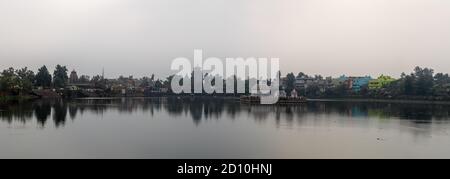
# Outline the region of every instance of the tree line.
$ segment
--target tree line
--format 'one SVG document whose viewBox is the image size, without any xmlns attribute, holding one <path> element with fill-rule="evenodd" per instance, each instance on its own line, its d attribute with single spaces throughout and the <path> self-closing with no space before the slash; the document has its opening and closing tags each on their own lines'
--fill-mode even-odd
<svg viewBox="0 0 450 179">
<path fill-rule="evenodd" d="M 310 84 L 304 89 L 297 89 L 295 85 L 297 76 L 309 76 L 303 73 L 299 73 L 296 77 L 293 72 L 286 75 L 284 85 L 279 89 L 285 90 L 288 95 L 294 90 L 297 90 L 299 94 L 311 98 L 331 98 L 354 97 L 373 98 L 424 99 L 450 100 L 450 78 L 448 74 L 440 73 L 435 73 L 433 69 L 427 68 L 416 67 L 411 74 L 402 73 L 400 79 L 378 89 L 369 89 L 368 85 L 363 86 L 360 91 L 356 92 L 348 89 L 345 83 L 331 86 L 324 88 L 315 83 Z M 52 75 L 46 66 L 42 66 L 36 73 L 26 67 L 19 69 L 10 68 L 3 70 L 0 74 L 0 95 L 19 95 L 26 94 L 39 87 L 46 89 L 53 88 L 64 88 L 69 79 L 66 66 L 56 65 Z M 174 76 L 173 75 L 164 80 L 156 80 L 155 86 L 167 88 L 170 91 L 171 82 Z M 88 83 L 100 84 L 102 79 L 101 77 L 97 75 L 91 79 L 84 75 L 78 80 Z M 142 83 L 141 86 L 149 84 L 151 82 L 155 82 L 153 74 L 151 78 L 145 77 L 141 79 Z M 313 78 L 319 80 L 324 80 L 322 76 L 316 74 Z M 248 84 L 248 80 L 245 80 L 246 87 L 245 92 L 249 94 Z M 234 77 L 235 87 L 240 79 Z M 226 81 L 224 78 L 224 89 L 226 86 Z M 278 75 L 281 77 L 281 73 Z"/>
<path fill-rule="evenodd" d="M 368 96 L 396 98 L 407 98 L 430 99 L 441 99 L 450 100 L 450 78 L 448 74 L 440 73 L 435 73 L 433 69 L 427 68 L 416 67 L 413 72 L 409 74 L 403 73 L 401 74 L 401 78 L 388 85 L 384 88 L 378 90 L 368 91 L 367 94 Z"/>
<path fill-rule="evenodd" d="M 26 67 L 19 69 L 15 69 L 11 67 L 7 69 L 2 71 L 0 75 L 0 92 L 7 95 L 21 95 L 26 94 L 30 92 L 35 88 L 39 87 L 46 88 L 63 88 L 67 83 L 69 78 L 67 73 L 68 71 L 65 66 L 57 65 L 52 76 L 47 67 L 43 66 L 39 68 L 37 73 L 34 72 Z"/>
<path fill-rule="evenodd" d="M 317 84 L 311 84 L 305 89 L 296 89 L 295 84 L 296 77 L 293 73 L 289 73 L 286 77 L 286 93 L 295 89 L 303 92 L 301 94 L 311 98 L 339 98 L 352 97 L 369 98 L 392 99 L 412 99 L 435 100 L 450 100 L 450 78 L 448 74 L 440 73 L 435 73 L 433 69 L 427 68 L 416 67 L 411 74 L 402 73 L 400 78 L 380 88 L 374 89 L 370 89 L 368 84 L 362 86 L 360 91 L 355 92 L 348 88 L 348 84 L 343 83 L 321 90 Z M 323 79 L 321 76 L 317 75 L 313 79 Z M 305 74 L 300 72 L 299 76 L 308 76 Z"/>
</svg>

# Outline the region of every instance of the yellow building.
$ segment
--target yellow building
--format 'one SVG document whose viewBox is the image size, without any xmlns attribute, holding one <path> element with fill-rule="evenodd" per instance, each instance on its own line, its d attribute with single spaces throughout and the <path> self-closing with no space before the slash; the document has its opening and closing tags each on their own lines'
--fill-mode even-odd
<svg viewBox="0 0 450 179">
<path fill-rule="evenodd" d="M 387 85 L 388 85 L 393 82 L 397 80 L 389 76 L 387 76 L 381 75 L 378 79 L 372 80 L 369 82 L 369 89 L 378 89 L 382 88 Z"/>
</svg>

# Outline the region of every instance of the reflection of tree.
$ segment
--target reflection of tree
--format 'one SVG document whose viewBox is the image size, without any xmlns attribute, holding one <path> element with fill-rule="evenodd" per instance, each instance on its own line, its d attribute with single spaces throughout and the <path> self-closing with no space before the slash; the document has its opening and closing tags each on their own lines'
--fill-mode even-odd
<svg viewBox="0 0 450 179">
<path fill-rule="evenodd" d="M 224 103 L 224 107 L 227 114 L 230 115 L 231 119 L 232 119 L 236 118 L 236 114 L 242 110 L 241 106 L 239 104 L 233 103 Z"/>
<path fill-rule="evenodd" d="M 169 113 L 169 114 L 177 116 L 182 114 L 183 112 L 183 107 L 186 105 L 182 105 L 184 104 L 173 98 L 169 98 L 168 100 L 167 98 L 167 104 L 164 105 L 164 106 Z"/>
<path fill-rule="evenodd" d="M 285 108 L 286 120 L 290 122 L 293 120 L 293 116 L 294 114 L 292 108 L 293 107 L 287 107 Z"/>
<path fill-rule="evenodd" d="M 70 117 L 73 121 L 75 119 L 78 111 L 78 106 L 77 108 L 76 104 L 70 104 L 68 107 Z"/>
<path fill-rule="evenodd" d="M 203 104 L 201 103 L 190 103 L 189 108 L 190 113 L 192 118 L 194 122 L 194 123 L 198 125 L 200 122 L 202 118 L 202 112 Z"/>
<path fill-rule="evenodd" d="M 209 100 L 205 102 L 204 107 L 204 111 L 205 119 L 212 118 L 218 119 L 222 113 L 222 112 L 224 109 L 224 105 L 225 101 L 221 99 L 217 99 L 217 101 L 215 100 Z"/>
<path fill-rule="evenodd" d="M 78 114 L 87 112 L 94 115 L 101 115 L 108 111 L 115 111 L 122 113 L 130 114 L 139 111 L 150 112 L 152 117 L 154 112 L 163 113 L 175 117 L 184 115 L 189 116 L 196 125 L 200 124 L 202 120 L 219 119 L 228 119 L 232 120 L 242 117 L 248 117 L 256 121 L 274 120 L 277 126 L 285 122 L 289 125 L 293 122 L 301 123 L 311 115 L 317 116 L 321 115 L 330 116 L 338 116 L 364 119 L 368 117 L 388 120 L 392 118 L 403 120 L 408 123 L 419 124 L 429 124 L 436 120 L 446 120 L 450 119 L 448 105 L 428 105 L 408 103 L 340 102 L 310 102 L 305 104 L 295 105 L 250 105 L 240 104 L 238 101 L 221 98 L 206 97 L 202 98 L 196 97 L 183 97 L 181 98 L 134 98 L 100 99 L 64 100 L 42 100 L 24 103 L 12 103 L 5 105 L 0 105 L 0 120 L 10 123 L 14 121 L 20 121 L 25 123 L 33 119 L 33 114 L 40 126 L 44 127 L 53 110 L 53 119 L 56 127 L 64 125 L 67 117 L 76 120 Z"/>
<path fill-rule="evenodd" d="M 20 122 L 25 123 L 30 120 L 33 116 L 33 108 L 31 104 L 29 103 L 17 103 L 16 101 L 16 103 L 1 105 L 0 112 L 0 117 L 2 121 L 6 121 L 11 124 L 14 120 Z"/>
<path fill-rule="evenodd" d="M 56 127 L 59 127 L 64 125 L 66 121 L 67 113 L 67 107 L 66 103 L 61 100 L 60 101 L 55 103 L 53 107 L 54 108 L 53 119 Z"/>
<path fill-rule="evenodd" d="M 37 102 L 34 108 L 36 119 L 38 123 L 41 127 L 44 127 L 46 123 L 47 120 L 51 114 L 51 105 L 49 101 L 39 101 L 41 102 Z"/>
</svg>

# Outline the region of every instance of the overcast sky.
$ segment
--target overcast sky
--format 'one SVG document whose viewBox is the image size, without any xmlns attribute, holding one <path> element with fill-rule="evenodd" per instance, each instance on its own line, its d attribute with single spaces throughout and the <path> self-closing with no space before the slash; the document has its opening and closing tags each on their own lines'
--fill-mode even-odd
<svg viewBox="0 0 450 179">
<path fill-rule="evenodd" d="M 282 73 L 303 71 L 309 74 L 338 75 L 367 75 L 377 76 L 382 73 L 397 76 L 403 71 L 410 72 L 416 65 L 431 67 L 438 71 L 450 73 L 450 0 L 445 0 L 0 0 L 0 68 L 28 66 L 34 70 L 46 63 L 52 70 L 56 64 L 67 65 L 70 70 L 75 69 L 81 74 L 100 74 L 104 66 L 107 77 L 116 77 L 120 74 L 138 77 L 155 73 L 159 77 L 170 74 L 170 62 L 177 57 L 187 57 L 192 58 L 194 49 L 203 49 L 206 57 L 280 57 Z"/>
</svg>

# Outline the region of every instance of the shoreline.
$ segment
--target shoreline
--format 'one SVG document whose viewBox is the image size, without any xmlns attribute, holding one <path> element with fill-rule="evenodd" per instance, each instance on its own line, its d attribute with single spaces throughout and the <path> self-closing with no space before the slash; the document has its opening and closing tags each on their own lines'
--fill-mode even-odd
<svg viewBox="0 0 450 179">
<path fill-rule="evenodd" d="M 25 101 L 39 99 L 38 97 L 29 95 L 21 95 L 19 96 L 0 96 L 0 102 L 4 103 L 16 101 Z"/>
<path fill-rule="evenodd" d="M 407 103 L 412 104 L 410 103 L 417 104 L 431 104 L 450 105 L 450 101 L 442 101 L 422 100 L 418 100 L 396 99 L 382 99 L 360 98 L 322 98 L 324 99 L 316 98 L 310 98 L 305 101 L 308 102 L 365 102 L 388 103 Z M 113 99 L 121 99 L 125 98 L 132 99 L 146 99 L 169 98 L 180 98 L 184 99 L 189 98 L 197 98 L 214 99 L 237 100 L 241 99 L 239 98 L 241 97 L 221 96 L 182 96 L 169 95 L 165 96 L 155 96 L 141 97 L 137 96 L 133 97 L 134 96 L 120 97 L 95 97 L 77 98 L 73 98 L 71 99 L 77 100 L 90 99 L 90 100 Z"/>
<path fill-rule="evenodd" d="M 388 103 L 398 103 L 429 104 L 433 104 L 450 105 L 450 101 L 423 100 L 419 100 L 413 99 L 409 100 L 407 99 L 384 99 L 362 98 L 307 98 L 306 102 L 365 102 Z M 180 98 L 184 99 L 189 98 L 195 98 L 216 99 L 239 100 L 241 97 L 231 96 L 197 96 L 179 95 L 181 96 L 173 95 L 163 95 L 161 96 L 125 96 L 119 97 L 121 96 L 99 97 L 90 97 L 68 98 L 61 98 L 59 99 L 80 100 L 87 99 L 91 100 L 112 99 L 147 99 L 168 98 Z M 52 98 L 40 98 L 35 96 L 27 95 L 21 96 L 0 96 L 0 102 L 4 103 L 16 101 L 25 101 L 45 99 L 54 99 Z"/>
<path fill-rule="evenodd" d="M 351 98 L 326 98 L 324 99 L 308 99 L 308 102 L 366 102 L 385 103 L 407 103 L 412 104 L 410 103 L 417 104 L 433 104 L 450 105 L 450 101 L 443 101 L 423 100 L 417 100 L 411 99 L 413 100 L 403 99 L 381 99 L 361 98 L 357 98 L 359 99 Z"/>
</svg>

